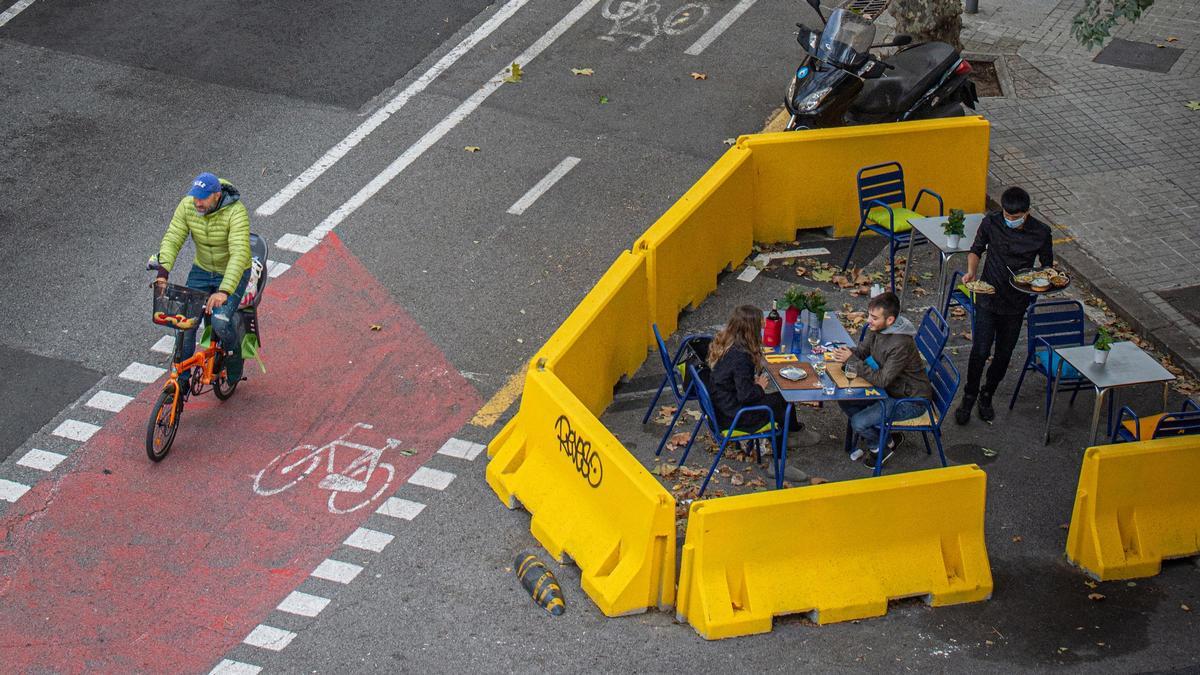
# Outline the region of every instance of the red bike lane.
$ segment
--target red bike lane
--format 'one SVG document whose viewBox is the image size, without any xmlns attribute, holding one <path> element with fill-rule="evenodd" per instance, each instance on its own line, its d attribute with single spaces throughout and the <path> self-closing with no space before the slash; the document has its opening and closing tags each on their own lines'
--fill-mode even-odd
<svg viewBox="0 0 1200 675">
<path fill-rule="evenodd" d="M 326 463 L 295 487 L 266 497 L 254 493 L 254 477 L 279 454 L 301 445 L 323 446 L 364 423 L 347 438 L 384 451 L 381 461 L 395 466 L 395 478 L 384 497 L 401 484 L 471 417 L 482 403 L 478 393 L 333 234 L 268 286 L 261 310 L 266 375 L 252 361 L 245 366 L 250 377 L 227 403 L 207 394 L 189 401 L 173 448 L 163 463 L 151 464 L 144 451 L 145 425 L 159 387 L 149 387 L 71 456 L 59 474 L 34 486 L 0 518 L 0 663 L 5 671 L 83 672 L 202 671 L 238 643 L 377 507 L 383 497 L 351 513 L 333 514 L 327 506 L 330 492 L 318 486 Z M 356 453 L 338 450 L 339 468 L 353 460 Z M 367 492 L 373 495 L 384 473 L 380 468 Z"/>
</svg>

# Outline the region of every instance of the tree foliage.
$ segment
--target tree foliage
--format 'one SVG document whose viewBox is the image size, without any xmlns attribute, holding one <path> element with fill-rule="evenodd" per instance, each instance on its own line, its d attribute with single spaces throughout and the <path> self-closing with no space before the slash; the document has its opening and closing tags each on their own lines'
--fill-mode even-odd
<svg viewBox="0 0 1200 675">
<path fill-rule="evenodd" d="M 1074 18 L 1071 32 L 1081 45 L 1090 49 L 1100 45 L 1111 36 L 1111 29 L 1123 20 L 1132 23 L 1138 20 L 1146 9 L 1153 5 L 1154 0 L 1085 0 L 1084 5 Z"/>
</svg>

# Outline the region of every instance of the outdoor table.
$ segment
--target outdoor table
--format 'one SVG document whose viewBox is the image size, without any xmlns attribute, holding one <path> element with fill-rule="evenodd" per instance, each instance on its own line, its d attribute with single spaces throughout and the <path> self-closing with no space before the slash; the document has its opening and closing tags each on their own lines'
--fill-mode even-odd
<svg viewBox="0 0 1200 675">
<path fill-rule="evenodd" d="M 1111 389 L 1141 384 L 1163 382 L 1163 410 L 1167 410 L 1168 384 L 1176 378 L 1145 351 L 1130 341 L 1113 342 L 1106 364 L 1102 365 L 1094 363 L 1094 347 L 1090 345 L 1058 348 L 1054 350 L 1060 358 L 1055 375 L 1050 403 L 1046 413 L 1044 444 L 1048 444 L 1052 409 L 1056 400 L 1064 362 L 1073 367 L 1093 385 L 1096 394 L 1088 444 L 1094 443 L 1101 409 L 1105 397 Z"/>
<path fill-rule="evenodd" d="M 939 250 L 940 258 L 938 277 L 939 300 L 938 309 L 944 307 L 947 293 L 945 286 L 947 282 L 946 271 L 953 256 L 970 250 L 984 215 L 980 213 L 965 214 L 964 223 L 964 232 L 957 247 L 951 248 L 943 228 L 949 216 L 914 218 L 909 221 L 911 226 Z M 909 276 L 914 272 L 913 249 L 916 237 L 910 236 L 905 271 L 903 276 L 904 284 L 901 294 L 901 307 L 905 307 L 904 302 L 906 298 L 909 285 Z"/>
</svg>

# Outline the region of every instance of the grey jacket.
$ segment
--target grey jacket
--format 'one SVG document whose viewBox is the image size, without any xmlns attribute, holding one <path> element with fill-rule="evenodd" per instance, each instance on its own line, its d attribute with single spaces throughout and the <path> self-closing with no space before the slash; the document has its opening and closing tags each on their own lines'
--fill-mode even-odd
<svg viewBox="0 0 1200 675">
<path fill-rule="evenodd" d="M 899 316 L 892 326 L 880 332 L 868 331 L 862 342 L 853 349 L 854 357 L 860 365 L 858 369 L 862 377 L 878 388 L 883 389 L 891 398 L 923 398 L 932 400 L 933 390 L 925 370 L 925 364 L 914 339 L 917 329 L 907 317 Z M 872 368 L 865 362 L 869 356 L 879 365 L 878 369 Z"/>
</svg>

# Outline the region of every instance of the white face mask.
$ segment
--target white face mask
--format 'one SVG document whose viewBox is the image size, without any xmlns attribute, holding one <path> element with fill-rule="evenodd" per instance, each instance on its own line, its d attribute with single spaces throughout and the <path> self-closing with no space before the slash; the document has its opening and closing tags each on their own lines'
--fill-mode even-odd
<svg viewBox="0 0 1200 675">
<path fill-rule="evenodd" d="M 1025 221 L 1027 217 L 1023 216 L 1022 217 L 1015 219 L 1004 218 L 1005 223 L 1008 228 L 1013 229 L 1019 228 Z"/>
</svg>

